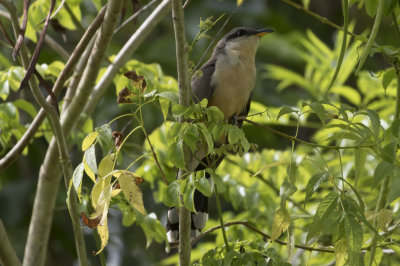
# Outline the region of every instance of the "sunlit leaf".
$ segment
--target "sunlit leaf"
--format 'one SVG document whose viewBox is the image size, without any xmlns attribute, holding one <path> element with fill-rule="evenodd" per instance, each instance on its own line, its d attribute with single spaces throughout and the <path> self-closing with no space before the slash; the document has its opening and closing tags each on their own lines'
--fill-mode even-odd
<svg viewBox="0 0 400 266">
<path fill-rule="evenodd" d="M 82 143 L 82 151 L 86 151 L 94 142 L 97 139 L 98 135 L 99 135 L 97 131 L 93 131 L 95 132 L 92 132 L 86 136 Z"/>
<path fill-rule="evenodd" d="M 143 199 L 142 193 L 139 187 L 136 185 L 135 176 L 133 173 L 126 171 L 122 171 L 114 175 L 118 178 L 118 181 L 125 197 L 131 205 L 143 215 L 147 215 L 144 208 Z"/>
<path fill-rule="evenodd" d="M 298 111 L 292 108 L 287 106 L 283 106 L 280 110 L 278 116 L 277 115 L 277 120 L 279 120 L 279 118 L 283 115 L 291 113 L 298 113 Z"/>
<path fill-rule="evenodd" d="M 112 171 L 114 163 L 115 154 L 113 153 L 114 154 L 109 154 L 104 157 L 100 162 L 98 169 L 98 172 L 99 176 L 104 177 Z"/>
<path fill-rule="evenodd" d="M 105 219 L 105 221 L 103 225 L 99 225 L 97 228 L 97 231 L 100 237 L 101 243 L 100 251 L 99 249 L 94 255 L 97 255 L 102 252 L 106 245 L 107 245 L 109 238 L 109 233 L 107 223 L 107 219 Z"/>
<path fill-rule="evenodd" d="M 275 213 L 271 231 L 271 240 L 272 242 L 276 240 L 283 232 L 287 230 L 290 225 L 290 221 L 291 222 L 289 213 L 286 210 L 279 208 Z"/>
<path fill-rule="evenodd" d="M 306 204 L 313 194 L 320 186 L 323 183 L 328 179 L 330 175 L 329 172 L 319 172 L 315 174 L 314 174 L 309 181 L 306 187 L 306 196 L 304 205 L 305 204 Z"/>
<path fill-rule="evenodd" d="M 307 241 L 311 239 L 312 237 L 316 236 L 323 231 L 328 220 L 337 206 L 338 202 L 338 195 L 335 193 L 330 193 L 322 199 L 321 203 L 318 206 L 317 211 L 315 215 L 312 223 L 310 226 L 309 232 L 307 236 Z"/>
<path fill-rule="evenodd" d="M 73 184 L 76 192 L 77 192 L 78 196 L 78 198 L 80 198 L 81 186 L 83 174 L 84 168 L 84 163 L 82 162 L 75 168 L 72 179 L 73 180 Z"/>
</svg>

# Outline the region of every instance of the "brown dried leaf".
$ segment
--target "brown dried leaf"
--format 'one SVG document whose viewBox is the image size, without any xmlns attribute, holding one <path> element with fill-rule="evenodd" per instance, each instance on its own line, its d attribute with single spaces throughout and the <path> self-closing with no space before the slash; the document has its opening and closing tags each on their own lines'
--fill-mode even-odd
<svg viewBox="0 0 400 266">
<path fill-rule="evenodd" d="M 118 131 L 114 131 L 113 133 L 112 131 L 112 137 L 115 138 L 115 146 L 118 150 L 121 144 L 122 144 L 123 140 L 124 139 L 122 134 Z"/>
<path fill-rule="evenodd" d="M 90 228 L 94 228 L 98 226 L 100 223 L 102 217 L 100 216 L 102 215 L 92 218 L 87 217 L 84 212 L 81 213 L 82 221 L 83 223 Z"/>
</svg>

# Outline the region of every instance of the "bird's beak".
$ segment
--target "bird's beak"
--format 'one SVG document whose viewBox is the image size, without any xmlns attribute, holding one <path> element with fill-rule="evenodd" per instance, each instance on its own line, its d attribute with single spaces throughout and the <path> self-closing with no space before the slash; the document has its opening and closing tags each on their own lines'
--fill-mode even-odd
<svg viewBox="0 0 400 266">
<path fill-rule="evenodd" d="M 269 33 L 275 32 L 271 29 L 259 29 L 261 30 L 257 30 L 254 35 L 260 37 L 261 37 Z"/>
</svg>

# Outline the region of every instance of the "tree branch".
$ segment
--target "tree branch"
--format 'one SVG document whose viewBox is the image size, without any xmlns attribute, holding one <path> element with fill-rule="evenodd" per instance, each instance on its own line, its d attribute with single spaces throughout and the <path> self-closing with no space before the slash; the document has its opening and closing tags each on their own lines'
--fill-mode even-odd
<svg viewBox="0 0 400 266">
<path fill-rule="evenodd" d="M 188 68 L 188 52 L 186 40 L 184 18 L 184 14 L 181 0 L 172 0 L 172 17 L 175 36 L 178 81 L 179 91 L 179 103 L 184 106 L 188 106 L 190 98 L 190 88 Z M 181 266 L 185 266 L 190 264 L 191 247 L 190 242 L 191 220 L 191 212 L 182 204 L 179 213 L 179 263 Z M 188 165 L 191 160 L 191 153 L 187 146 L 184 146 L 183 153 L 185 165 Z M 178 179 L 183 179 L 186 171 L 182 169 L 179 169 L 178 174 Z M 183 115 L 179 119 L 180 122 L 184 122 Z M 181 199 L 182 201 L 182 195 L 180 195 Z"/>
<path fill-rule="evenodd" d="M 53 87 L 53 92 L 56 96 L 60 94 L 65 82 L 73 69 L 95 33 L 100 26 L 105 14 L 106 7 L 103 8 L 96 17 L 83 36 L 79 42 L 64 68 L 58 77 Z M 28 129 L 22 137 L 14 147 L 0 160 L 0 170 L 4 169 L 10 165 L 24 149 L 28 145 L 30 141 L 34 136 L 45 117 L 44 109 L 41 109 L 33 121 Z M 50 102 L 50 97 L 48 97 L 47 102 Z M 3 2 L 6 0 L 0 0 Z"/>
<path fill-rule="evenodd" d="M 96 85 L 85 107 L 84 112 L 87 116 L 91 114 L 96 106 L 100 99 L 104 94 L 107 90 L 113 79 L 118 72 L 121 67 L 130 59 L 132 55 L 149 34 L 167 13 L 170 9 L 171 5 L 171 0 L 164 0 L 157 7 L 148 17 L 136 31 L 126 43 L 115 57 L 113 63 L 108 67 L 106 71 L 103 75 L 100 80 Z"/>
<path fill-rule="evenodd" d="M 36 194 L 31 223 L 30 225 L 28 238 L 25 250 L 24 265 L 43 265 L 44 263 L 50 228 L 57 193 L 57 189 L 60 178 L 59 170 L 60 163 L 57 159 L 58 148 L 57 148 L 54 137 L 51 142 L 40 171 L 38 189 Z M 69 107 L 63 114 L 61 119 L 62 129 L 65 135 L 68 135 L 74 126 L 80 115 L 89 95 L 93 89 L 94 83 L 96 79 L 107 48 L 111 40 L 113 31 L 121 8 L 119 0 L 110 0 L 106 12 L 100 32 L 96 40 L 93 51 L 88 61 L 88 65 L 86 69 L 79 85 L 77 94 L 74 98 Z M 71 216 L 80 216 L 71 209 Z"/>
<path fill-rule="evenodd" d="M 0 240 L 1 238 L 0 245 L 0 264 L 7 266 L 7 265 L 20 266 L 22 265 L 11 244 L 8 237 L 2 221 L 0 220 Z"/>
</svg>

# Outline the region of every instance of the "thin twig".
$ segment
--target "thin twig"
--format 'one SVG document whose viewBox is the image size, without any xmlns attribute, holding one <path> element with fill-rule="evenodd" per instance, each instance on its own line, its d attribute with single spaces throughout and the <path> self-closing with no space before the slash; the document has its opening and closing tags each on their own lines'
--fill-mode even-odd
<svg viewBox="0 0 400 266">
<path fill-rule="evenodd" d="M 227 227 L 235 225 L 243 225 L 262 236 L 263 238 L 267 239 L 271 239 L 270 235 L 264 233 L 252 225 L 247 221 L 234 221 L 232 222 L 228 222 L 224 224 L 224 227 Z M 205 236 L 219 229 L 221 229 L 221 225 L 218 225 L 218 226 L 211 228 L 206 231 L 205 231 L 192 240 L 191 243 L 193 245 Z M 295 247 L 298 248 L 305 250 L 312 251 L 316 251 L 330 253 L 334 253 L 334 250 L 330 249 L 316 248 L 300 245 L 296 244 Z M 283 241 L 277 239 L 277 240 L 273 241 L 281 245 L 287 245 L 287 243 Z M 173 244 L 175 245 L 170 245 L 170 248 L 177 248 L 177 244 Z"/>
<path fill-rule="evenodd" d="M 344 30 L 343 27 L 340 26 L 331 21 L 325 17 L 323 17 L 316 13 L 296 3 L 291 0 L 281 0 L 281 1 L 286 3 L 307 14 L 315 18 L 323 23 L 328 25 L 334 28 L 342 31 Z M 360 36 L 350 31 L 346 32 L 353 37 L 357 37 Z"/>
<path fill-rule="evenodd" d="M 153 5 L 160 0 L 153 0 L 147 4 L 146 5 L 142 7 L 126 20 L 119 26 L 114 30 L 114 34 L 116 34 L 121 30 L 127 26 L 127 25 L 133 21 L 142 13 Z"/>
<path fill-rule="evenodd" d="M 238 119 L 242 119 L 244 121 L 259 127 L 263 128 L 276 134 L 284 137 L 293 141 L 295 141 L 309 146 L 322 148 L 327 149 L 346 149 L 363 148 L 367 148 L 372 147 L 376 144 L 370 144 L 354 146 L 339 146 L 325 145 L 321 145 L 314 143 L 308 142 L 295 137 L 291 136 L 279 131 L 272 128 L 256 122 L 250 120 L 244 117 L 238 117 Z"/>
<path fill-rule="evenodd" d="M 237 11 L 241 6 L 242 5 L 239 5 L 233 10 L 225 21 L 224 23 L 214 37 L 214 39 L 212 40 L 207 48 L 204 52 L 196 65 L 192 71 L 192 73 L 195 73 L 199 68 L 204 59 L 204 58 L 208 53 L 208 52 L 211 48 L 215 42 L 217 38 L 221 33 L 231 18 Z"/>
</svg>

